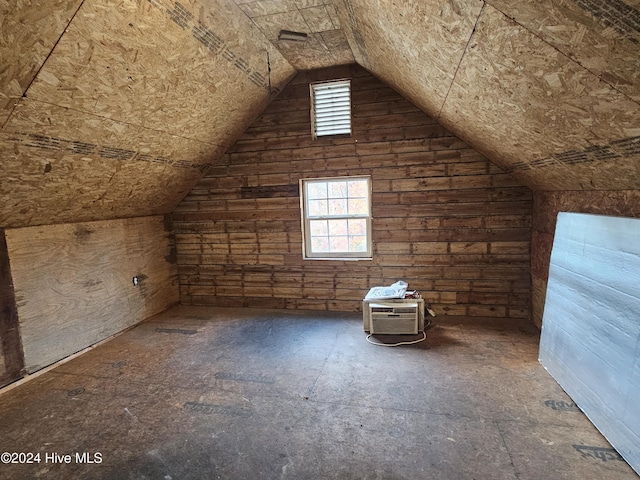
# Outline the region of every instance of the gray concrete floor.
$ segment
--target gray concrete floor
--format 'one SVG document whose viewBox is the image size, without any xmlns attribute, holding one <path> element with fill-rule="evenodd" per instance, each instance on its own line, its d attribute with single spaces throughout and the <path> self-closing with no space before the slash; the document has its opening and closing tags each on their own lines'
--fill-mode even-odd
<svg viewBox="0 0 640 480">
<path fill-rule="evenodd" d="M 0 451 L 40 454 L 40 463 L 0 465 L 0 478 L 203 479 L 532 479 L 638 479 L 537 361 L 538 331 L 527 323 L 486 319 L 436 318 L 425 342 L 415 346 L 388 348 L 367 344 L 359 315 L 244 309 L 221 309 L 179 306 L 56 368 L 0 395 Z M 72 463 L 56 463 L 68 453 Z"/>
</svg>

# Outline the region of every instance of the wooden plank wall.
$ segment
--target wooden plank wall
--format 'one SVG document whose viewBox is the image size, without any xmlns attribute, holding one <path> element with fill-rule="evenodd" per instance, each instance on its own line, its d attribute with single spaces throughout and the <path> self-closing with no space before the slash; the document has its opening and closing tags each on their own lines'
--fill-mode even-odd
<svg viewBox="0 0 640 480">
<path fill-rule="evenodd" d="M 530 281 L 531 192 L 359 66 L 350 66 L 301 73 L 228 151 L 220 165 L 211 168 L 203 179 L 179 205 L 173 215 L 178 255 L 182 304 L 211 305 L 241 305 L 257 307 L 357 311 L 368 288 L 402 279 L 420 291 L 438 314 L 508 317 L 529 317 Z M 298 187 L 299 178 L 371 174 L 373 187 L 373 260 L 356 262 L 303 260 Z M 309 81 L 352 77 L 353 133 L 351 138 L 311 140 L 309 112 Z"/>
<path fill-rule="evenodd" d="M 556 226 L 557 217 L 559 212 L 587 213 L 614 216 L 640 218 L 640 191 L 634 190 L 626 191 L 574 191 L 534 192 L 534 206 L 532 242 L 532 316 L 535 324 L 541 328 L 545 303 L 550 260 Z"/>
<path fill-rule="evenodd" d="M 172 306 L 179 301 L 177 274 L 173 236 L 161 215 L 128 219 L 10 229 L 6 232 L 27 374 L 31 373 L 102 340 Z M 133 286 L 133 276 L 139 277 L 139 285 Z"/>
</svg>

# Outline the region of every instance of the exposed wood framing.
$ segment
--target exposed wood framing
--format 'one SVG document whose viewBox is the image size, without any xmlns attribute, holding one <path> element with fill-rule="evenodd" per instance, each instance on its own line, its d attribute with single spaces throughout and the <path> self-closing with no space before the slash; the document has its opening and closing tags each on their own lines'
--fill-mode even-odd
<svg viewBox="0 0 640 480">
<path fill-rule="evenodd" d="M 0 387 L 20 378 L 24 372 L 24 359 L 20 337 L 15 295 L 12 280 L 9 258 L 4 230 L 0 229 Z"/>
</svg>

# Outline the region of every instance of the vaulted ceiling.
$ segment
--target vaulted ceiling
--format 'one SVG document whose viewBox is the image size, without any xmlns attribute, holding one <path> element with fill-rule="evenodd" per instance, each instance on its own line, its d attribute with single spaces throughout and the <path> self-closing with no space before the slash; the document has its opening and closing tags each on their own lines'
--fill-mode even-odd
<svg viewBox="0 0 640 480">
<path fill-rule="evenodd" d="M 536 190 L 631 190 L 640 188 L 640 0 L 421 0 L 20 0 L 0 3 L 0 228 L 169 213 L 194 185 L 299 70 L 357 62 L 525 184 Z M 307 33 L 307 40 L 300 43 L 277 39 L 281 29 Z"/>
</svg>

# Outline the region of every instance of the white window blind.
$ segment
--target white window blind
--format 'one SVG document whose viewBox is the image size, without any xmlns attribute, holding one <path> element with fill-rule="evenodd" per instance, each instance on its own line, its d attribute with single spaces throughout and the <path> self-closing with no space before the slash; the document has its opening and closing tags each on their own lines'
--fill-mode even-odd
<svg viewBox="0 0 640 480">
<path fill-rule="evenodd" d="M 351 110 L 350 87 L 350 80 L 328 82 L 311 84 L 313 137 L 344 134 L 351 134 Z"/>
</svg>

